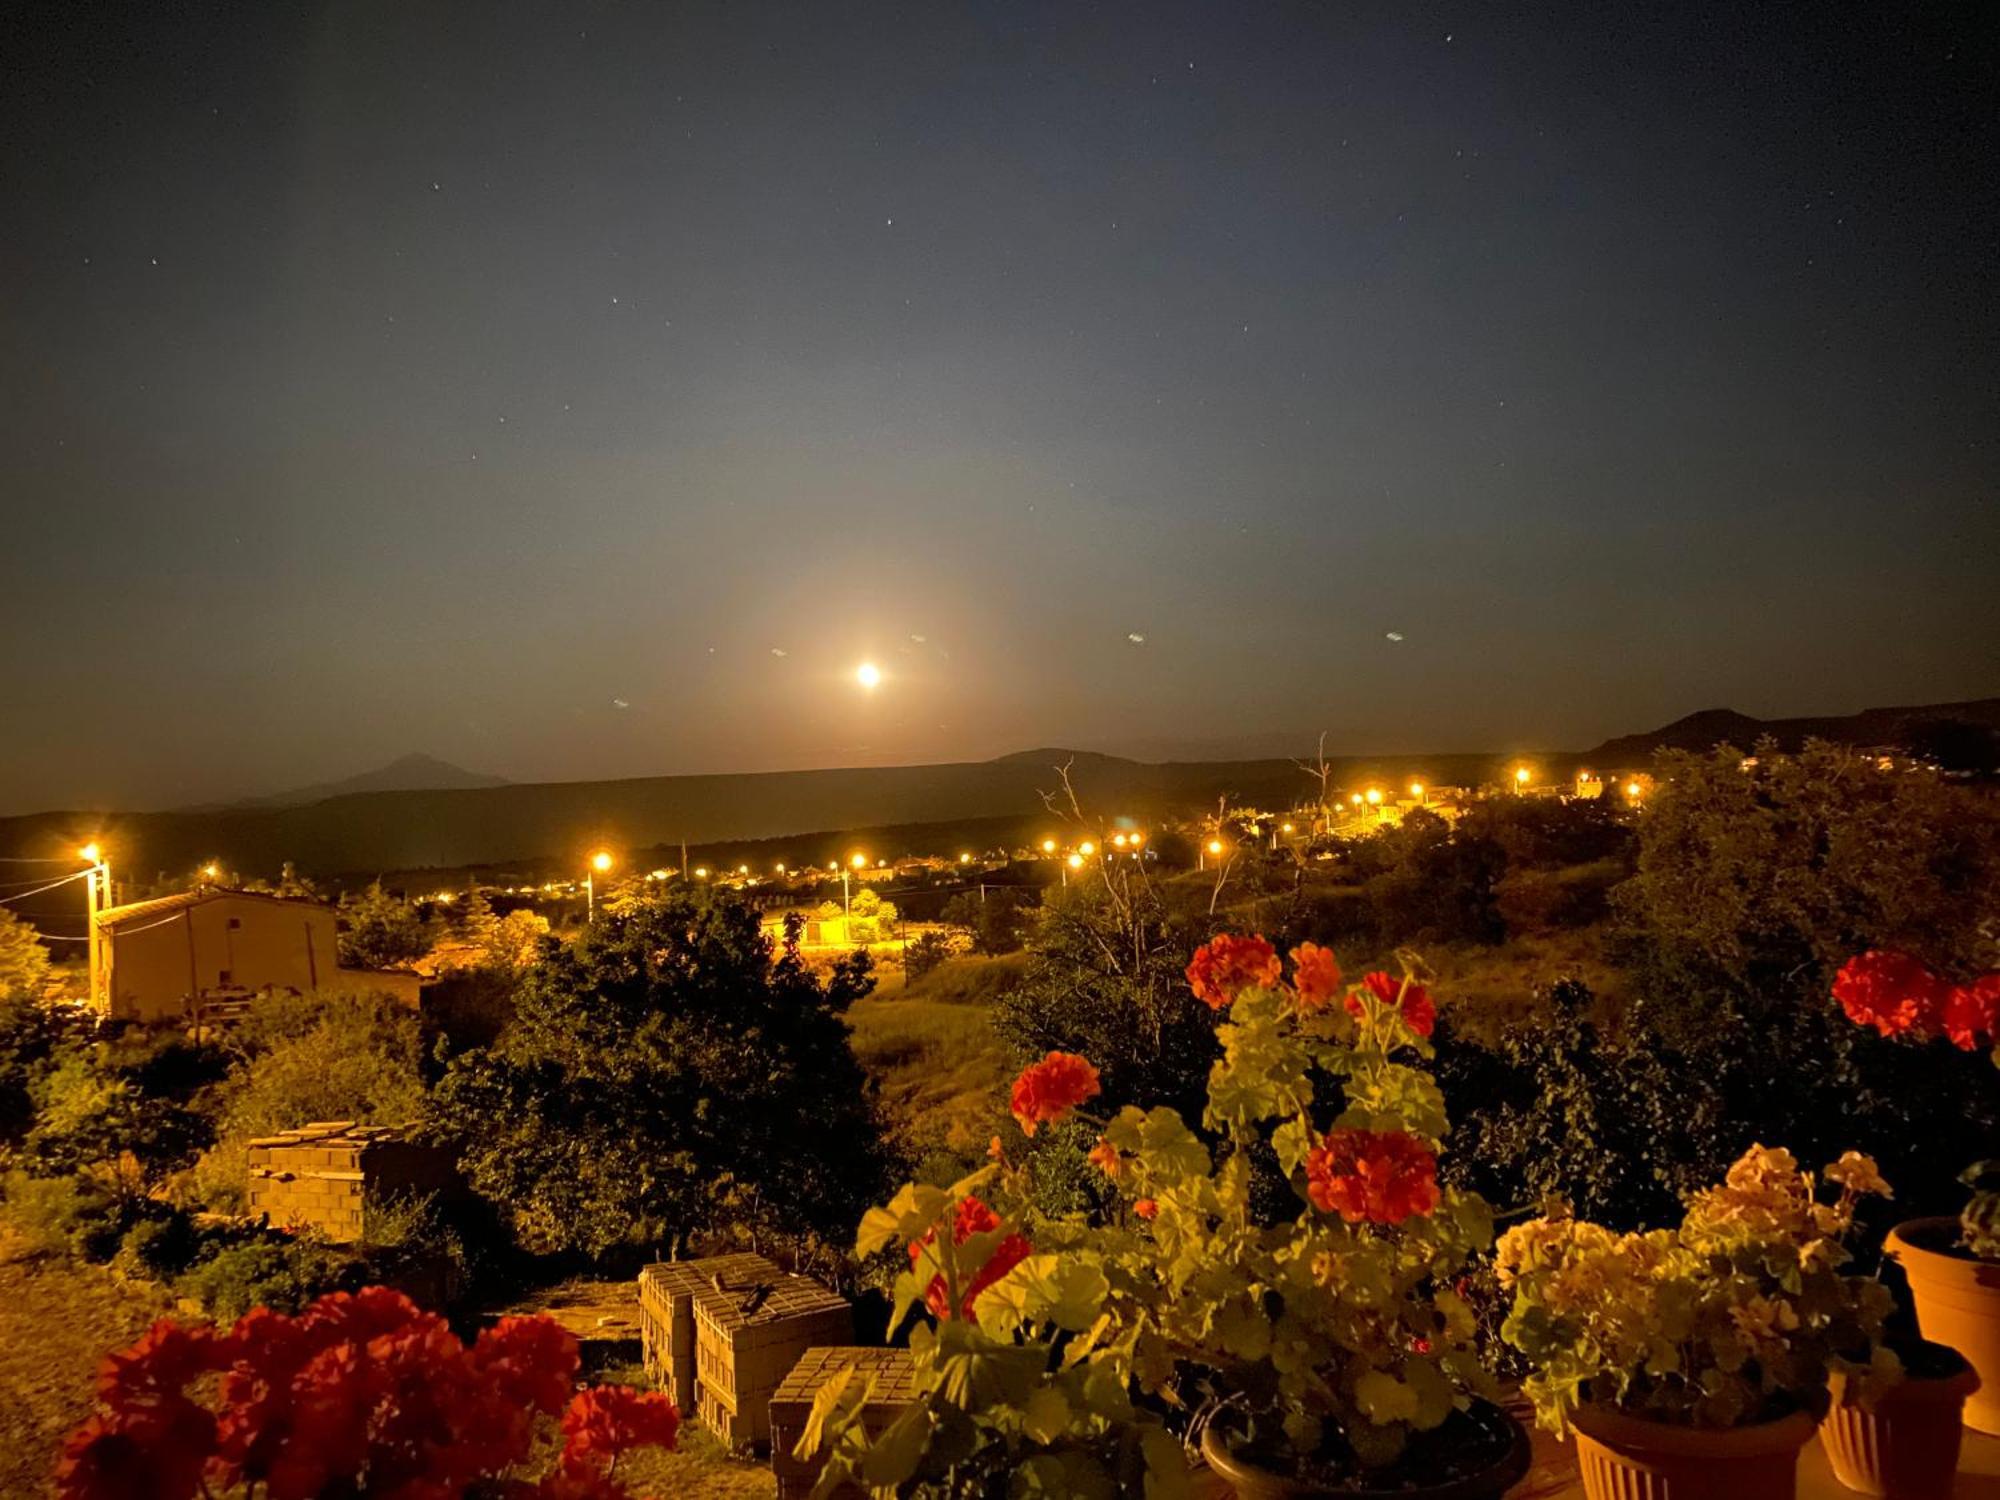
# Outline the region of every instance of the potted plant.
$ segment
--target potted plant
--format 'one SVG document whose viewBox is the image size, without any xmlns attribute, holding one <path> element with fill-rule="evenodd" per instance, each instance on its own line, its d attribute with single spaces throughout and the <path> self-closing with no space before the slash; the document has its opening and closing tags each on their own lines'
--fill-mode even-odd
<svg viewBox="0 0 2000 1500">
<path fill-rule="evenodd" d="M 1524 1389 L 1545 1428 L 1576 1435 L 1585 1493 L 1594 1500 L 1781 1500 L 1794 1494 L 1797 1457 L 1827 1405 L 1830 1375 L 1869 1397 L 1896 1380 L 1899 1364 L 1880 1339 L 1892 1298 L 1876 1280 L 1845 1274 L 1847 1237 L 1859 1197 L 1888 1191 L 1871 1159 L 1849 1151 L 1823 1175 L 1840 1190 L 1834 1202 L 1820 1202 L 1814 1181 L 1785 1151 L 1755 1146 L 1731 1167 L 1724 1183 L 1692 1195 L 1679 1228 L 1622 1234 L 1559 1215 L 1510 1228 L 1498 1245 L 1498 1275 L 1513 1301 L 1501 1333 L 1533 1367 Z"/>
<path fill-rule="evenodd" d="M 1980 1162 L 1961 1175 L 1972 1194 L 1960 1215 L 1918 1218 L 1901 1223 L 1889 1233 L 1885 1253 L 1901 1266 L 1909 1285 L 1917 1322 L 1924 1338 L 1954 1348 L 1971 1366 L 1974 1380 L 1969 1389 L 1962 1380 L 1947 1382 L 1964 1400 L 1963 1423 L 1981 1432 L 2000 1433 L 2000 1162 Z M 1888 1036 L 1924 1041 L 1944 1036 L 1964 1051 L 1993 1046 L 2000 1009 L 2000 973 L 1990 973 L 1962 985 L 1946 982 L 1909 954 L 1879 950 L 1859 954 L 1840 969 L 1832 993 L 1850 1019 Z"/>
<path fill-rule="evenodd" d="M 1346 984 L 1332 953 L 1308 942 L 1291 951 L 1291 974 L 1264 938 L 1222 935 L 1198 950 L 1187 974 L 1197 996 L 1224 1015 L 1200 1135 L 1170 1109 L 1126 1107 L 1106 1123 L 1091 1160 L 1118 1191 L 1125 1212 L 1100 1225 L 1047 1225 L 1045 1239 L 1089 1248 L 1106 1273 L 1113 1337 L 1131 1343 L 1139 1388 L 1156 1401 L 1193 1407 L 1204 1459 L 1243 1497 L 1415 1495 L 1439 1500 L 1495 1500 L 1529 1466 L 1526 1433 L 1493 1402 L 1497 1391 L 1476 1350 L 1474 1313 L 1459 1289 L 1471 1258 L 1492 1245 L 1491 1211 L 1479 1197 L 1439 1186 L 1436 1156 L 1448 1128 L 1440 1090 L 1424 1068 L 1436 1007 L 1407 964 L 1400 978 L 1377 972 Z"/>
<path fill-rule="evenodd" d="M 1331 953 L 1307 943 L 1292 951 L 1293 974 L 1263 938 L 1222 936 L 1201 948 L 1187 973 L 1197 995 L 1225 1016 L 1200 1134 L 1173 1109 L 1128 1106 L 1106 1121 L 1090 1158 L 1113 1207 L 1098 1217 L 1049 1218 L 1031 1212 L 1033 1161 L 1010 1162 L 995 1140 L 996 1165 L 951 1188 L 912 1188 L 866 1218 L 857 1248 L 865 1255 L 904 1242 L 912 1262 L 897 1279 L 895 1322 L 918 1303 L 932 1314 L 910 1339 L 924 1393 L 913 1413 L 871 1440 L 851 1415 L 866 1399 L 859 1383 L 830 1393 L 801 1446 L 831 1451 L 820 1494 L 855 1478 L 902 1493 L 1009 1494 L 1000 1476 L 1032 1469 L 1047 1491 L 1170 1494 L 1187 1481 L 1181 1443 L 1196 1447 L 1240 1496 L 1496 1500 L 1528 1470 L 1527 1434 L 1499 1408 L 1474 1344 L 1474 1315 L 1456 1285 L 1471 1257 L 1491 1244 L 1491 1213 L 1478 1197 L 1439 1187 L 1435 1157 L 1446 1127 L 1440 1091 L 1421 1067 L 1436 1011 L 1421 984 L 1379 972 L 1346 986 Z M 1099 1091 L 1096 1071 L 1085 1058 L 1053 1052 L 1015 1081 L 1010 1106 L 1024 1133 L 1074 1115 Z"/>
</svg>

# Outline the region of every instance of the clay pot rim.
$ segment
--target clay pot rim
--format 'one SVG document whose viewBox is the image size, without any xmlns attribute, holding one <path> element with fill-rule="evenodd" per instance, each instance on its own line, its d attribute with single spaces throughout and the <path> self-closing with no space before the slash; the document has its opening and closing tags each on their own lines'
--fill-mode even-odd
<svg viewBox="0 0 2000 1500">
<path fill-rule="evenodd" d="M 1426 1489 L 1329 1488 L 1311 1485 L 1264 1469 L 1234 1453 L 1221 1429 L 1213 1421 L 1202 1430 L 1201 1451 L 1210 1468 L 1228 1480 L 1242 1478 L 1282 1486 L 1300 1497 L 1323 1496 L 1352 1500 L 1472 1500 L 1476 1497 L 1500 1497 L 1526 1474 L 1532 1463 L 1532 1446 L 1525 1427 L 1505 1408 L 1476 1397 L 1472 1405 L 1487 1408 L 1501 1416 L 1514 1438 L 1508 1451 L 1485 1470 Z"/>
<path fill-rule="evenodd" d="M 1815 1434 L 1817 1425 L 1810 1413 L 1800 1410 L 1772 1420 L 1729 1428 L 1706 1428 L 1672 1423 L 1631 1415 L 1603 1405 L 1582 1405 L 1570 1420 L 1578 1432 L 1609 1448 L 1629 1454 L 1722 1459 L 1760 1457 L 1803 1447 Z"/>
<path fill-rule="evenodd" d="M 1962 1355 L 1958 1355 L 1960 1368 L 1948 1375 L 1938 1376 L 1911 1375 L 1907 1371 L 1899 1382 L 1883 1392 L 1873 1403 L 1877 1408 L 1886 1404 L 1932 1403 L 1943 1404 L 1960 1403 L 1983 1386 L 1979 1374 Z M 1863 1408 L 1865 1403 L 1847 1400 L 1844 1394 L 1847 1377 L 1836 1373 L 1829 1381 L 1833 1407 Z"/>
</svg>

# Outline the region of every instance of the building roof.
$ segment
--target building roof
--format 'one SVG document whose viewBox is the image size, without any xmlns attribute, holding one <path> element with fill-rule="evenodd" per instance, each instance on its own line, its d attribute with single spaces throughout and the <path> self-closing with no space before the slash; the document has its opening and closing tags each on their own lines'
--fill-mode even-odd
<svg viewBox="0 0 2000 1500">
<path fill-rule="evenodd" d="M 244 900 L 324 911 L 332 909 L 325 903 L 255 892 L 215 887 L 204 887 L 199 889 L 108 908 L 98 913 L 96 920 L 99 927 L 114 927 L 145 918 L 164 917 L 215 900 Z"/>
</svg>

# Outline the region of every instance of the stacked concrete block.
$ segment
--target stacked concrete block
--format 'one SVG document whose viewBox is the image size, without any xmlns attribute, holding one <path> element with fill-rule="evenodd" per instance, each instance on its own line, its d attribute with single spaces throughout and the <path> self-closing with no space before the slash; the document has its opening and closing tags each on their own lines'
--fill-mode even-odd
<svg viewBox="0 0 2000 1500">
<path fill-rule="evenodd" d="M 793 1453 L 809 1419 L 815 1397 L 823 1386 L 846 1370 L 857 1370 L 870 1384 L 870 1393 L 862 1409 L 862 1423 L 870 1438 L 876 1437 L 918 1399 L 913 1362 L 908 1349 L 850 1346 L 809 1348 L 794 1364 L 768 1402 L 771 1466 L 777 1480 L 779 1500 L 805 1500 L 812 1493 L 824 1463 L 823 1454 L 800 1460 Z"/>
<path fill-rule="evenodd" d="M 846 1300 L 808 1277 L 790 1275 L 745 1286 L 720 1286 L 696 1295 L 695 1312 L 700 1411 L 704 1423 L 731 1448 L 759 1448 L 770 1441 L 768 1401 L 804 1351 L 814 1346 L 852 1343 L 852 1312 Z"/>
<path fill-rule="evenodd" d="M 770 1440 L 768 1402 L 788 1372 L 809 1347 L 850 1343 L 853 1319 L 847 1301 L 810 1278 L 788 1274 L 763 1257 L 750 1253 L 650 1265 L 640 1276 L 641 1328 L 646 1366 L 686 1415 L 691 1415 L 732 1448 L 759 1448 Z"/>
<path fill-rule="evenodd" d="M 454 1180 L 448 1152 L 410 1142 L 398 1127 L 360 1125 L 352 1121 L 324 1121 L 249 1142 L 247 1196 L 250 1213 L 267 1215 L 273 1225 L 316 1230 L 335 1242 L 356 1242 L 366 1237 L 369 1204 L 449 1190 Z"/>
<path fill-rule="evenodd" d="M 700 1409 L 696 1370 L 695 1297 L 703 1289 L 713 1290 L 715 1284 L 752 1286 L 781 1279 L 785 1273 L 767 1258 L 749 1252 L 690 1260 L 656 1263 L 643 1269 L 639 1278 L 640 1319 L 643 1356 L 646 1368 L 685 1416 L 693 1417 Z"/>
</svg>

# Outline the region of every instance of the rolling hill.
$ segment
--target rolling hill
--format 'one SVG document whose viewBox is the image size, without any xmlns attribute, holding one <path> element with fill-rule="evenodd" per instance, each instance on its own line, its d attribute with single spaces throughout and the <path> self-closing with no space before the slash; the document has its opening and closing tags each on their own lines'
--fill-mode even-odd
<svg viewBox="0 0 2000 1500">
<path fill-rule="evenodd" d="M 937 825 L 940 838 L 989 820 L 994 833 L 1047 819 L 1043 795 L 1058 787 L 1057 767 L 1069 763 L 1077 793 L 1092 814 L 1153 820 L 1199 813 L 1226 795 L 1232 802 L 1282 808 L 1303 799 L 1311 783 L 1291 759 L 1147 762 L 1049 747 L 986 761 L 913 766 L 661 777 L 585 782 L 500 783 L 417 757 L 351 782 L 330 784 L 326 796 L 271 799 L 228 807 L 131 814 L 54 812 L 0 820 L 0 856 L 63 856 L 88 837 L 106 841 L 121 868 L 139 877 L 186 871 L 213 857 L 250 876 L 275 873 L 284 860 L 324 877 L 541 862 L 560 867 L 602 842 L 625 850 L 733 845 L 787 838 L 808 849 L 816 829 L 832 845 L 849 830 L 896 828 L 917 848 L 922 825 Z M 1552 752 L 1532 757 L 1547 775 L 1559 778 L 1584 765 L 1608 772 L 1645 766 L 1658 748 L 1704 750 L 1723 742 L 1747 748 L 1766 734 L 1791 748 L 1810 736 L 1867 746 L 1908 743 L 1928 725 L 1951 723 L 2000 727 L 2000 698 L 1942 705 L 1875 709 L 1844 717 L 1762 720 L 1726 710 L 1704 710 L 1646 734 L 1611 739 L 1585 753 Z M 1335 759 L 1335 784 L 1474 784 L 1501 779 L 1513 758 L 1494 755 L 1410 756 Z M 384 788 L 382 777 L 448 777 L 476 784 Z"/>
</svg>

